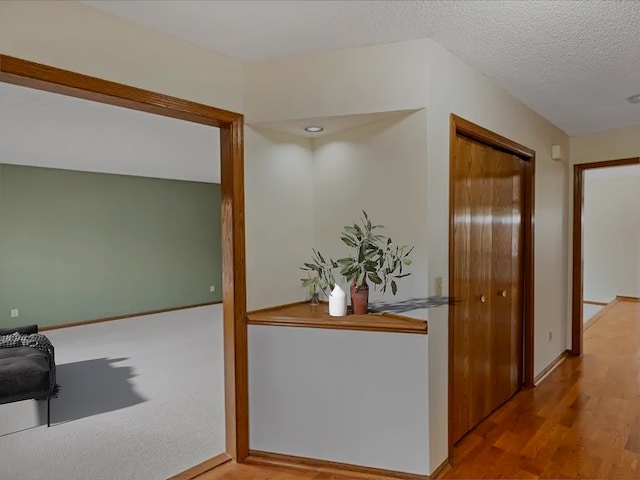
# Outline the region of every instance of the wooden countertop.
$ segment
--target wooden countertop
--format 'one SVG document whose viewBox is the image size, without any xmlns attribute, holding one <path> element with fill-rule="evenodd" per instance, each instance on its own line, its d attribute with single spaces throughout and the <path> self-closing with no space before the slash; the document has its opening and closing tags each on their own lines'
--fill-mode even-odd
<svg viewBox="0 0 640 480">
<path fill-rule="evenodd" d="M 420 334 L 428 334 L 427 321 L 389 313 L 370 313 L 366 315 L 359 315 L 349 314 L 343 317 L 333 317 L 328 314 L 328 303 L 323 303 L 313 307 L 308 301 L 295 303 L 247 312 L 247 322 L 251 325 L 267 325 L 347 330 Z"/>
</svg>

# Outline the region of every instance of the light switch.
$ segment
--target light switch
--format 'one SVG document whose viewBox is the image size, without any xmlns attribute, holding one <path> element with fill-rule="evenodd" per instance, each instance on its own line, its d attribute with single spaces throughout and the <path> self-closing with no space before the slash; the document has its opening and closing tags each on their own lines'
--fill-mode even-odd
<svg viewBox="0 0 640 480">
<path fill-rule="evenodd" d="M 436 277 L 435 280 L 435 295 L 438 296 L 443 296 L 443 277 Z"/>
</svg>

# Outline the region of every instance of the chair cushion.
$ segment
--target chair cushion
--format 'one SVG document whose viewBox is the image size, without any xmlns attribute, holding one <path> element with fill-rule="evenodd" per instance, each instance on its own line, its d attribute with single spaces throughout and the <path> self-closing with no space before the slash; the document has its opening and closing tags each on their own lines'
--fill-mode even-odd
<svg viewBox="0 0 640 480">
<path fill-rule="evenodd" d="M 2 403 L 2 397 L 10 398 L 45 392 L 49 391 L 49 368 L 47 356 L 36 349 L 27 347 L 0 348 L 0 403 Z"/>
</svg>

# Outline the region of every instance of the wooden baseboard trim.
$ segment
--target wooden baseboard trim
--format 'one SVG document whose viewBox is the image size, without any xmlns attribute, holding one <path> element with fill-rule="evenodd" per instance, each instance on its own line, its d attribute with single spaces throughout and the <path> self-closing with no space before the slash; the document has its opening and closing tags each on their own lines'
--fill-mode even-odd
<svg viewBox="0 0 640 480">
<path fill-rule="evenodd" d="M 621 301 L 636 302 L 640 302 L 640 297 L 626 296 L 617 295 L 616 298 L 616 300 Z"/>
<path fill-rule="evenodd" d="M 431 479 L 438 479 L 440 478 L 450 470 L 451 466 L 449 462 L 449 458 L 445 459 L 443 463 L 433 471 L 429 477 Z"/>
<path fill-rule="evenodd" d="M 617 295 L 615 299 L 598 312 L 592 317 L 584 323 L 583 328 L 583 332 L 589 328 L 601 318 L 619 302 L 640 302 L 640 298 L 636 297 L 628 296 L 623 296 Z"/>
<path fill-rule="evenodd" d="M 541 381 L 552 371 L 558 366 L 566 359 L 570 352 L 570 350 L 565 350 L 557 357 L 546 367 L 536 376 L 534 378 L 534 384 L 537 385 Z"/>
<path fill-rule="evenodd" d="M 230 456 L 225 453 L 222 453 L 174 476 L 171 477 L 167 480 L 192 480 L 205 473 L 211 470 L 232 460 Z"/>
<path fill-rule="evenodd" d="M 44 331 L 58 329 L 104 322 L 125 319 L 148 315 L 193 308 L 223 303 L 220 301 L 215 301 L 213 302 L 209 302 L 169 308 L 148 311 L 102 318 L 80 321 L 48 326 L 39 327 L 39 331 Z"/>
<path fill-rule="evenodd" d="M 583 300 L 583 304 L 595 305 L 604 306 L 608 305 L 609 302 L 592 301 L 588 300 Z"/>
<path fill-rule="evenodd" d="M 600 311 L 586 321 L 583 325 L 583 333 L 588 329 L 596 322 L 600 319 L 602 315 L 602 311 Z"/>
<path fill-rule="evenodd" d="M 621 301 L 620 297 L 616 297 L 616 298 L 584 323 L 583 328 L 583 333 L 594 324 L 601 318 L 618 303 Z"/>
<path fill-rule="evenodd" d="M 297 469 L 317 471 L 334 475 L 338 478 L 342 476 L 347 476 L 353 478 L 377 479 L 382 480 L 387 479 L 428 480 L 429 476 L 408 473 L 355 465 L 310 458 L 287 455 L 260 451 L 250 450 L 249 455 L 244 462 L 249 464 L 284 467 Z"/>
</svg>

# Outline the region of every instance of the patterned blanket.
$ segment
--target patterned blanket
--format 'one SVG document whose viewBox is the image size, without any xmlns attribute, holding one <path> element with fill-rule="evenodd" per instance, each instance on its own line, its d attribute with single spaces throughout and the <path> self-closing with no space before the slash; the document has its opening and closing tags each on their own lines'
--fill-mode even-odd
<svg viewBox="0 0 640 480">
<path fill-rule="evenodd" d="M 42 352 L 47 356 L 50 373 L 50 396 L 57 397 L 60 387 L 56 382 L 56 369 L 54 348 L 49 339 L 45 336 L 41 334 L 21 334 L 16 332 L 8 335 L 0 335 L 0 348 L 8 348 L 24 346 L 34 348 Z"/>
</svg>

